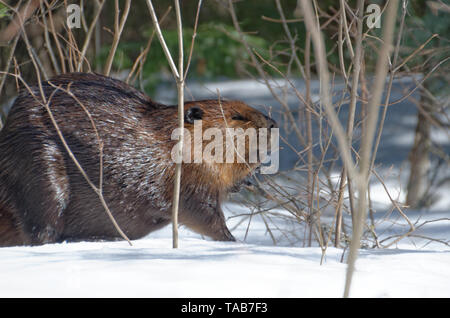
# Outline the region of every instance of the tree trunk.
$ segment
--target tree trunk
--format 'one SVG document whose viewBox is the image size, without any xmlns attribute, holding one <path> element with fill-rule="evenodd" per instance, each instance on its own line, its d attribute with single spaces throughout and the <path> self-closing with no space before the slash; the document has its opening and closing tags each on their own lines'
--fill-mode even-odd
<svg viewBox="0 0 450 318">
<path fill-rule="evenodd" d="M 410 174 L 407 187 L 407 193 L 406 204 L 413 208 L 415 208 L 423 206 L 424 202 L 423 198 L 426 192 L 428 185 L 428 174 L 430 167 L 430 163 L 429 154 L 431 141 L 430 140 L 430 122 L 426 117 L 422 111 L 419 111 L 415 135 L 414 144 L 409 155 L 410 167 Z M 422 92 L 420 102 L 424 111 L 429 112 L 432 108 L 432 100 L 427 96 L 425 92 Z"/>
</svg>

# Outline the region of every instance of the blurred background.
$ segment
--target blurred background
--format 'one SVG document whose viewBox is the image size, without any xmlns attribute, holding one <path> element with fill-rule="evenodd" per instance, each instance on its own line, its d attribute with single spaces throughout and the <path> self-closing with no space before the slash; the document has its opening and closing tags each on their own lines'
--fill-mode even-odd
<svg viewBox="0 0 450 318">
<path fill-rule="evenodd" d="M 185 65 L 189 64 L 185 98 L 189 100 L 223 97 L 242 100 L 275 118 L 280 126 L 280 171 L 275 175 L 258 177 L 259 184 L 245 189 L 230 198 L 228 215 L 244 240 L 257 231 L 263 231 L 268 242 L 275 244 L 313 245 L 346 247 L 352 229 L 353 193 L 340 160 L 336 140 L 321 104 L 320 89 L 311 37 L 305 27 L 302 11 L 297 0 L 248 0 L 236 1 L 214 0 L 205 1 L 181 0 Z M 369 196 L 370 209 L 364 236 L 364 245 L 368 247 L 388 247 L 406 237 L 426 242 L 435 241 L 448 245 L 448 240 L 436 239 L 436 229 L 427 229 L 425 225 L 436 219 L 448 218 L 450 202 L 449 63 L 450 10 L 449 1 L 405 1 L 400 1 L 394 38 L 394 47 L 377 128 Z M 176 104 L 176 84 L 153 27 L 146 1 L 107 0 L 83 1 L 54 0 L 8 1 L 1 0 L 0 5 L 0 129 L 21 87 L 37 83 L 37 72 L 43 80 L 58 74 L 76 71 L 103 73 L 125 81 L 145 92 L 157 102 Z M 367 113 L 366 105 L 371 98 L 373 76 L 380 46 L 383 22 L 369 27 L 372 11 L 364 11 L 362 34 L 357 34 L 357 0 L 335 1 L 312 1 L 325 40 L 328 67 L 331 74 L 332 100 L 344 128 L 352 121 L 351 137 L 354 159 L 358 161 L 359 141 Z M 177 61 L 178 43 L 175 14 L 172 1 L 154 0 L 154 6 L 169 50 Z M 355 49 L 358 43 L 363 47 L 354 121 L 350 115 Z M 365 8 L 374 3 L 382 15 L 387 1 L 365 0 Z M 449 231 L 448 223 L 439 231 Z M 79 10 L 70 10 L 73 3 Z M 232 207 L 245 205 L 245 209 Z M 76 24 L 69 28 L 69 21 Z"/>
</svg>

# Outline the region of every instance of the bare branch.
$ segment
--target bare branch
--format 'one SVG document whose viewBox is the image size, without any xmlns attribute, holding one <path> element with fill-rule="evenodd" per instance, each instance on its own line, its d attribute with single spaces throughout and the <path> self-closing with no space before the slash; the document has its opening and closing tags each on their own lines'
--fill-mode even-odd
<svg viewBox="0 0 450 318">
<path fill-rule="evenodd" d="M 172 56 L 169 50 L 162 34 L 158 20 L 151 0 L 147 0 L 147 3 L 156 33 L 162 47 L 164 53 L 169 64 L 171 70 L 176 80 L 180 79 L 179 73 L 174 62 L 172 58 Z"/>
<path fill-rule="evenodd" d="M 98 4 L 96 13 L 93 20 L 92 21 L 85 39 L 81 52 L 80 58 L 77 67 L 77 72 L 81 71 L 82 66 L 84 58 L 86 54 L 87 49 L 90 43 L 92 35 L 103 7 L 105 0 L 102 1 L 98 3 Z"/>
<path fill-rule="evenodd" d="M 388 5 L 383 32 L 383 43 L 377 60 L 374 88 L 372 98 L 369 102 L 368 111 L 369 112 L 362 139 L 360 167 L 359 172 L 360 177 L 357 183 L 358 191 L 358 200 L 353 234 L 349 253 L 344 298 L 349 296 L 351 283 L 356 261 L 366 215 L 367 203 L 367 191 L 371 159 L 371 153 L 378 116 L 378 111 L 380 104 L 389 63 L 389 57 L 392 49 L 391 45 L 395 26 L 395 20 L 397 12 L 398 0 L 390 0 Z"/>
<path fill-rule="evenodd" d="M 111 47 L 104 69 L 104 74 L 108 76 L 110 73 L 114 57 L 125 23 L 127 19 L 131 4 L 131 0 L 126 0 L 125 5 L 124 11 L 120 20 L 120 25 L 119 22 L 119 1 L 117 0 L 115 2 L 115 15 L 114 34 L 114 38 Z M 95 24 L 96 23 L 92 23 L 90 28 L 91 34 Z M 98 18 L 98 15 L 102 8 L 100 7 L 96 18 Z M 102 4 L 103 6 L 103 1 Z M 80 63 L 81 65 L 81 60 Z"/>
</svg>

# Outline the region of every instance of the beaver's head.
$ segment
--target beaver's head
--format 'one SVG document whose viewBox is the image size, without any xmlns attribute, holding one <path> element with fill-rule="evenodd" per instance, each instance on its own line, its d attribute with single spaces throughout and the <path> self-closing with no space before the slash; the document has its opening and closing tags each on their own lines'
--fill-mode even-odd
<svg viewBox="0 0 450 318">
<path fill-rule="evenodd" d="M 185 149 L 191 152 L 187 154 L 191 163 L 186 165 L 195 170 L 201 169 L 218 189 L 227 190 L 239 183 L 261 165 L 261 154 L 270 150 L 270 143 L 271 129 L 277 127 L 276 122 L 268 116 L 240 101 L 202 100 L 204 101 L 186 102 L 185 107 L 185 127 L 191 136 L 185 136 Z"/>
</svg>

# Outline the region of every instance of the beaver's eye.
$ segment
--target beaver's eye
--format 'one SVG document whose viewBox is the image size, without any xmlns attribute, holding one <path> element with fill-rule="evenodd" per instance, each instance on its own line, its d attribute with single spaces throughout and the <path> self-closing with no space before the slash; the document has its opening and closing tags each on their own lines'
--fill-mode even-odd
<svg viewBox="0 0 450 318">
<path fill-rule="evenodd" d="M 235 114 L 232 118 L 234 120 L 244 121 L 248 121 L 248 119 L 239 114 Z"/>
<path fill-rule="evenodd" d="M 201 108 L 197 106 L 194 106 L 190 108 L 185 112 L 184 121 L 190 124 L 193 124 L 195 120 L 202 120 L 203 116 L 203 111 Z"/>
</svg>

